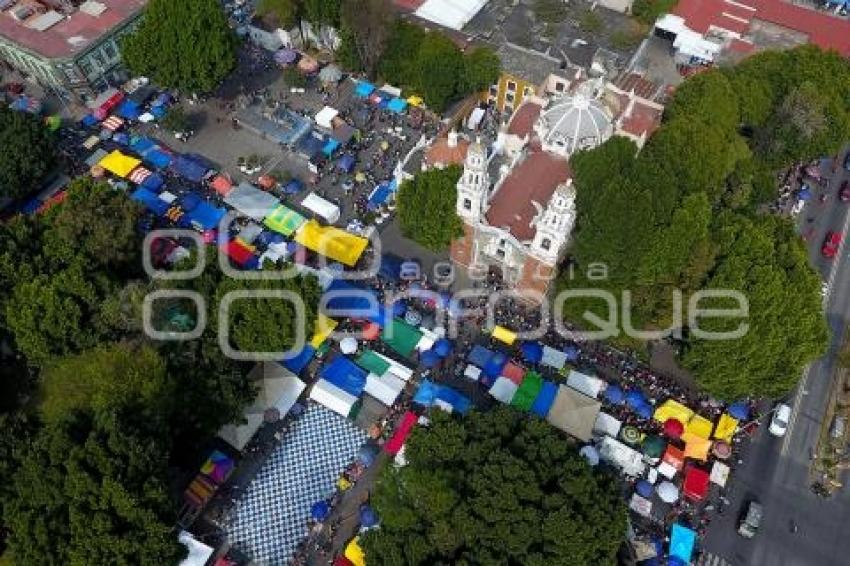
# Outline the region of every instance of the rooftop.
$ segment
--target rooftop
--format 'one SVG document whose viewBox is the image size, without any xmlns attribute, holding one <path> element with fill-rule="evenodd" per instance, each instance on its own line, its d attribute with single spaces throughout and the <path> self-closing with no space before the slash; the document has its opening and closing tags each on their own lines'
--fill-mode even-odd
<svg viewBox="0 0 850 566">
<path fill-rule="evenodd" d="M 542 107 L 538 103 L 527 101 L 523 101 L 519 108 L 513 114 L 508 126 L 508 133 L 523 138 L 532 133 L 534 124 L 542 111 Z"/>
<path fill-rule="evenodd" d="M 6 6 L 0 13 L 0 36 L 5 38 L 26 49 L 50 59 L 70 57 L 82 52 L 110 31 L 119 26 L 138 13 L 146 4 L 148 0 L 102 0 L 85 2 L 75 11 L 65 14 L 49 9 L 47 3 L 33 0 L 0 1 L 0 6 Z"/>
<path fill-rule="evenodd" d="M 547 54 L 507 42 L 500 45 L 497 51 L 501 64 L 503 72 L 536 85 L 540 85 L 552 74 L 558 72 L 561 64 L 560 60 Z"/>
<path fill-rule="evenodd" d="M 808 41 L 825 49 L 833 49 L 850 58 L 850 20 L 840 18 L 802 6 L 795 5 L 782 0 L 680 0 L 673 13 L 683 18 L 690 29 L 703 34 L 714 28 L 721 28 L 747 37 L 761 21 L 804 34 Z M 739 50 L 742 46 L 736 45 Z"/>
<path fill-rule="evenodd" d="M 456 134 L 449 133 L 449 136 L 455 136 L 455 142 L 453 146 L 448 136 L 436 139 L 425 151 L 425 163 L 430 166 L 435 166 L 439 164 L 446 166 L 454 164 L 461 165 L 466 158 L 468 148 L 470 144 L 469 140 Z"/>
<path fill-rule="evenodd" d="M 530 224 L 537 214 L 537 209 L 533 203 L 545 207 L 558 186 L 571 177 L 569 165 L 565 159 L 540 151 L 532 151 L 512 169 L 492 198 L 485 217 L 490 226 L 506 229 L 518 240 L 525 241 L 533 239 L 536 229 Z"/>
</svg>

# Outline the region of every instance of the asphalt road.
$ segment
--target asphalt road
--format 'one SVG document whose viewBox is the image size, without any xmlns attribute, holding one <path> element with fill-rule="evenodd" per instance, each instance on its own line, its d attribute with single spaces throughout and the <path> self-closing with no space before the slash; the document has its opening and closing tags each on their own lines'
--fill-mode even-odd
<svg viewBox="0 0 850 566">
<path fill-rule="evenodd" d="M 850 246 L 843 244 L 835 261 L 821 257 L 820 248 L 827 230 L 840 230 L 848 237 L 850 203 L 839 203 L 837 195 L 841 181 L 850 177 L 840 164 L 826 191 L 828 198 L 824 204 L 815 197 L 800 214 L 801 233 L 815 228 L 808 239 L 812 263 L 831 285 L 825 301 L 827 318 L 833 335 L 828 354 L 812 364 L 790 399 L 794 411 L 785 438 L 774 438 L 763 425 L 753 442 L 743 454 L 744 463 L 737 468 L 727 494 L 731 502 L 722 515 L 713 520 L 706 535 L 705 552 L 696 564 L 715 566 L 727 564 L 737 566 L 836 566 L 850 563 L 850 488 L 845 488 L 826 501 L 811 493 L 808 472 L 810 459 L 816 445 L 831 384 L 837 351 L 844 337 L 844 331 L 850 321 Z M 763 503 L 765 516 L 758 534 L 751 541 L 738 536 L 736 530 L 745 503 L 754 498 Z M 796 534 L 791 531 L 792 522 L 798 526 Z"/>
</svg>

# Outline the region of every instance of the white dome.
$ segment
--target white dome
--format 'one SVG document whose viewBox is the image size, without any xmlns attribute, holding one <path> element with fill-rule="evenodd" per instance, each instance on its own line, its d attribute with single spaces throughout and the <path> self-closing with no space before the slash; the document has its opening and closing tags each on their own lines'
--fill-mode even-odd
<svg viewBox="0 0 850 566">
<path fill-rule="evenodd" d="M 568 156 L 578 150 L 596 147 L 610 138 L 613 133 L 612 119 L 602 103 L 581 93 L 563 99 L 545 111 L 538 120 L 535 128 L 545 150 Z"/>
</svg>

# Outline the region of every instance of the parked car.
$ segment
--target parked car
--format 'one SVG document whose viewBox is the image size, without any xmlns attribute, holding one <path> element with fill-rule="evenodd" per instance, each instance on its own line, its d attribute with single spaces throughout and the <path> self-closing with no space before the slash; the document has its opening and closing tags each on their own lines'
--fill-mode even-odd
<svg viewBox="0 0 850 566">
<path fill-rule="evenodd" d="M 840 232 L 830 231 L 826 234 L 821 250 L 823 257 L 830 259 L 834 258 L 838 252 L 839 247 L 841 243 L 842 235 Z"/>
<path fill-rule="evenodd" d="M 783 437 L 786 433 L 791 414 L 791 408 L 787 404 L 779 403 L 774 409 L 773 415 L 769 427 L 769 432 L 776 437 Z"/>
<path fill-rule="evenodd" d="M 761 504 L 754 500 L 749 502 L 746 511 L 743 515 L 738 527 L 738 534 L 743 537 L 748 538 L 753 538 L 757 533 L 763 517 L 763 508 Z"/>
<path fill-rule="evenodd" d="M 846 180 L 841 184 L 839 191 L 839 197 L 842 202 L 846 202 L 850 201 L 850 181 Z"/>
</svg>

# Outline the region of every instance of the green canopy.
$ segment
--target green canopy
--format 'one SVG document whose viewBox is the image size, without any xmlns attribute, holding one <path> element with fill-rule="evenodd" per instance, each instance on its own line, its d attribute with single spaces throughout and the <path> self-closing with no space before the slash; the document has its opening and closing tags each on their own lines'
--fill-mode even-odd
<svg viewBox="0 0 850 566">
<path fill-rule="evenodd" d="M 389 363 L 374 352 L 367 349 L 357 358 L 356 363 L 359 366 L 363 369 L 378 376 L 384 375 L 390 367 Z"/>
<path fill-rule="evenodd" d="M 660 458 L 666 448 L 666 443 L 663 438 L 657 435 L 649 435 L 642 441 L 642 450 L 645 455 L 650 458 Z"/>
<path fill-rule="evenodd" d="M 278 205 L 270 214 L 266 216 L 263 222 L 268 228 L 286 236 L 290 236 L 305 222 L 305 218 L 296 212 L 283 205 Z"/>
<path fill-rule="evenodd" d="M 405 357 L 409 357 L 422 337 L 422 333 L 416 328 L 397 318 L 393 318 L 391 322 L 384 327 L 382 333 L 382 339 L 388 346 L 401 355 Z"/>
<path fill-rule="evenodd" d="M 511 405 L 524 410 L 529 411 L 533 404 L 543 385 L 543 379 L 536 371 L 528 371 L 525 375 L 512 400 Z"/>
</svg>

